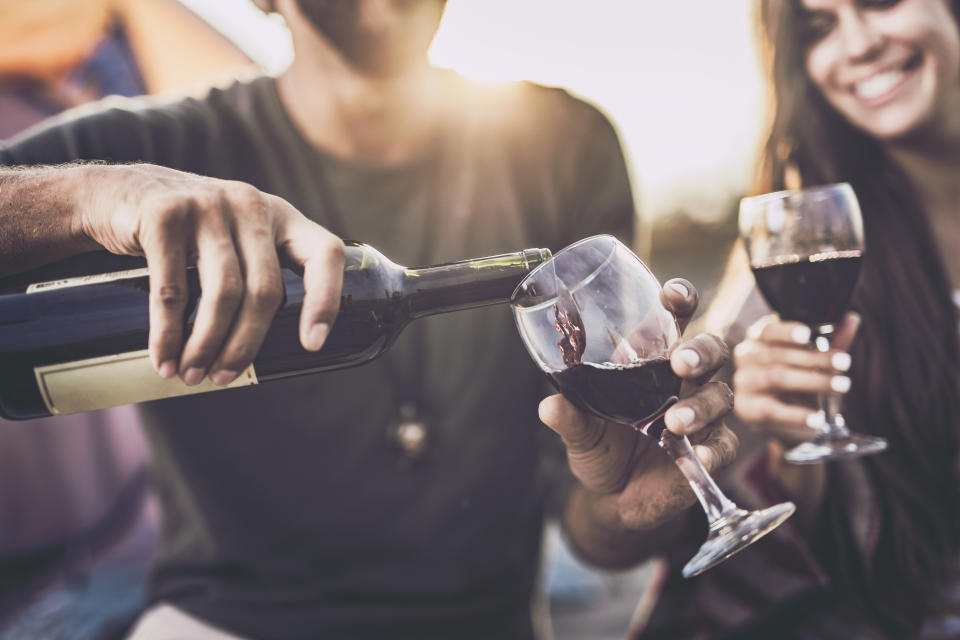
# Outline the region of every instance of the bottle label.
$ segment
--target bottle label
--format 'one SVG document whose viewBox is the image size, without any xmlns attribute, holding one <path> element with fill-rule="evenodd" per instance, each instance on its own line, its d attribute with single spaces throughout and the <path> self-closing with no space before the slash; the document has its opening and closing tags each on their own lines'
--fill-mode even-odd
<svg viewBox="0 0 960 640">
<path fill-rule="evenodd" d="M 35 283 L 31 284 L 26 288 L 25 293 L 33 293 L 76 286 L 95 284 L 118 280 L 148 276 L 148 269 L 144 267 L 134 269 L 105 273 L 88 275 Z"/>
<path fill-rule="evenodd" d="M 226 387 L 217 387 L 208 378 L 193 386 L 188 386 L 178 377 L 167 379 L 161 378 L 154 369 L 149 359 L 148 350 L 142 350 L 38 367 L 34 369 L 38 385 L 44 402 L 52 415 L 63 415 L 96 410 L 121 405 L 250 385 L 259 383 L 252 364 L 239 377 Z"/>
</svg>

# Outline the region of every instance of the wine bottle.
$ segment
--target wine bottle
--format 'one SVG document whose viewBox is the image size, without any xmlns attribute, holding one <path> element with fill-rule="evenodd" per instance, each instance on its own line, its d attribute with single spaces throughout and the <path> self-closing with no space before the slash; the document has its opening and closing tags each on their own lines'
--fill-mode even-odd
<svg viewBox="0 0 960 640">
<path fill-rule="evenodd" d="M 11 420 L 81 412 L 175 396 L 219 390 L 208 379 L 191 387 L 178 378 L 163 379 L 154 371 L 147 354 L 149 281 L 145 268 L 34 284 L 21 293 L 0 296 L 0 415 Z M 347 243 L 340 311 L 323 348 L 316 352 L 307 351 L 299 343 L 298 325 L 304 290 L 300 276 L 284 270 L 284 300 L 253 363 L 229 387 L 237 387 L 292 376 L 363 364 L 385 352 L 410 320 L 423 316 L 506 302 L 523 276 L 551 256 L 547 249 L 529 249 L 519 252 L 420 268 L 400 267 L 366 244 Z M 200 291 L 196 271 L 188 270 L 189 297 L 184 319 L 187 331 L 192 326 Z"/>
</svg>

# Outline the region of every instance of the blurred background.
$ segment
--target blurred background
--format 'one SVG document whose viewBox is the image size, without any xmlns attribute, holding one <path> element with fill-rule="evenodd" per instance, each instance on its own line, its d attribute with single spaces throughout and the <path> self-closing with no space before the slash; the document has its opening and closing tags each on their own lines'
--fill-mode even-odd
<svg viewBox="0 0 960 640">
<path fill-rule="evenodd" d="M 565 87 L 603 109 L 618 128 L 628 159 L 642 224 L 636 246 L 662 280 L 683 274 L 709 298 L 735 233 L 734 217 L 738 199 L 751 180 L 753 159 L 763 126 L 762 84 L 753 42 L 751 0 L 686 0 L 682 2 L 603 0 L 449 0 L 444 19 L 430 54 L 433 62 L 483 82 L 526 80 Z M 269 73 L 282 71 L 292 55 L 289 35 L 281 21 L 265 17 L 245 0 L 181 0 L 233 41 Z"/>
<path fill-rule="evenodd" d="M 751 0 L 630 0 L 451 0 L 430 55 L 434 63 L 488 84 L 524 79 L 565 88 L 601 107 L 618 129 L 631 173 L 640 220 L 635 245 L 661 279 L 684 275 L 699 288 L 707 307 L 736 234 L 736 204 L 751 181 L 752 165 L 763 127 L 763 95 L 753 42 Z M 61 422 L 5 423 L 0 431 L 0 638 L 83 638 L 107 616 L 135 610 L 157 523 L 145 480 L 146 452 L 130 407 L 72 417 L 70 429 Z M 58 111 L 108 95 L 195 93 L 254 67 L 276 75 L 291 61 L 290 35 L 278 16 L 266 16 L 245 0 L 0 0 L 0 140 Z M 549 611 L 555 639 L 621 638 L 630 618 L 643 613 L 638 594 L 659 569 L 655 561 L 633 572 L 613 574 L 589 571 L 574 560 L 554 529 L 547 538 L 542 607 Z M 66 465 L 70 470 L 54 478 L 48 469 Z M 76 456 L 85 447 L 104 455 Z"/>
</svg>

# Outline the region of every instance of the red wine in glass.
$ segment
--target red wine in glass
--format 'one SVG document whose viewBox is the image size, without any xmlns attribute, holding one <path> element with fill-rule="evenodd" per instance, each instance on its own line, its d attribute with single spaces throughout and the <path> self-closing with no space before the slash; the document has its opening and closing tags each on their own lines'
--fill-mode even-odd
<svg viewBox="0 0 960 640">
<path fill-rule="evenodd" d="M 758 286 L 767 302 L 783 319 L 805 323 L 816 331 L 820 325 L 839 323 L 849 305 L 859 275 L 862 253 L 859 249 L 816 254 L 806 258 L 787 261 L 774 260 L 764 263 L 753 263 L 752 268 Z"/>
<path fill-rule="evenodd" d="M 561 371 L 551 372 L 548 377 L 557 389 L 577 407 L 611 421 L 641 427 L 645 427 L 666 410 L 679 396 L 682 380 L 673 371 L 668 357 L 623 364 L 602 364 L 582 363 Z M 650 433 L 655 437 L 659 437 L 660 433 Z"/>
<path fill-rule="evenodd" d="M 579 408 L 614 422 L 634 426 L 647 434 L 647 427 L 678 399 L 682 379 L 674 373 L 668 355 L 644 360 L 633 360 L 626 364 L 603 363 L 597 364 L 580 362 L 585 346 L 585 331 L 580 314 L 572 297 L 564 289 L 553 306 L 556 329 L 561 337 L 557 344 L 566 369 L 547 372 L 548 380 L 568 399 Z M 656 433 L 648 434 L 659 438 L 665 425 L 658 420 L 659 427 Z"/>
</svg>

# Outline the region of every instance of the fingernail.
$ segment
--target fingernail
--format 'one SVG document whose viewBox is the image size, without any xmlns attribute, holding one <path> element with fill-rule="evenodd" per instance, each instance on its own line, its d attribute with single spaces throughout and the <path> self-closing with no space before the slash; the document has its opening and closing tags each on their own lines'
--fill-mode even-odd
<svg viewBox="0 0 960 640">
<path fill-rule="evenodd" d="M 685 298 L 689 296 L 689 291 L 687 287 L 680 283 L 672 283 L 668 286 L 674 290 L 681 294 Z"/>
<path fill-rule="evenodd" d="M 681 427 L 685 430 L 695 421 L 695 412 L 690 407 L 682 406 L 670 409 L 665 416 L 665 421 L 669 422 L 668 427 Z"/>
<path fill-rule="evenodd" d="M 204 370 L 196 367 L 190 367 L 185 372 L 183 376 L 184 382 L 188 385 L 194 385 L 200 382 L 204 376 Z"/>
<path fill-rule="evenodd" d="M 691 349 L 683 349 L 678 352 L 678 358 L 692 368 L 698 367 L 701 361 L 700 355 L 695 351 Z"/>
<path fill-rule="evenodd" d="M 847 393 L 851 386 L 851 381 L 850 377 L 838 375 L 831 378 L 830 384 L 832 391 L 839 393 Z"/>
<path fill-rule="evenodd" d="M 852 363 L 852 359 L 849 353 L 843 352 L 839 352 L 832 355 L 831 362 L 833 368 L 839 371 L 848 371 Z"/>
<path fill-rule="evenodd" d="M 326 323 L 317 323 L 309 330 L 307 341 L 308 342 L 307 347 L 312 350 L 317 350 L 321 348 L 329 333 L 330 329 L 330 325 Z"/>
<path fill-rule="evenodd" d="M 793 329 L 792 334 L 792 338 L 796 343 L 805 345 L 809 343 L 811 335 L 811 328 L 804 326 L 800 326 Z"/>
<path fill-rule="evenodd" d="M 806 419 L 807 426 L 814 429 L 818 429 L 822 428 L 825 424 L 825 417 L 824 412 L 818 411 L 809 414 Z"/>
<path fill-rule="evenodd" d="M 239 372 L 228 370 L 220 370 L 211 376 L 211 381 L 218 386 L 228 386 L 237 376 Z"/>
<path fill-rule="evenodd" d="M 175 376 L 177 371 L 176 362 L 169 360 L 161 363 L 158 369 L 158 373 L 162 378 L 167 379 L 171 378 Z"/>
</svg>

